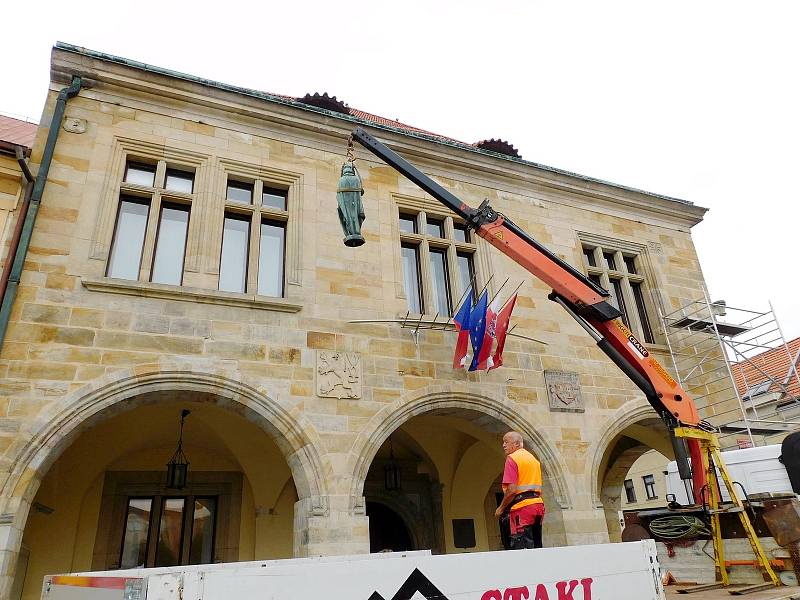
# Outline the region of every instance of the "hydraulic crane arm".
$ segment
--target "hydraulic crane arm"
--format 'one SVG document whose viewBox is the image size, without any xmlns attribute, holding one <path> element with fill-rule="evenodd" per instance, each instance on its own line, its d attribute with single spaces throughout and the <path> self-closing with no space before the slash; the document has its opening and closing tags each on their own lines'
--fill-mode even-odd
<svg viewBox="0 0 800 600">
<path fill-rule="evenodd" d="M 485 200 L 477 210 L 467 205 L 360 127 L 352 132 L 352 137 L 379 158 L 405 176 L 466 221 L 477 234 L 554 289 L 549 297 L 561 305 L 594 339 L 600 349 L 636 384 L 671 430 L 678 425 L 698 428 L 700 420 L 696 406 L 690 397 L 636 338 L 620 319 L 621 313 L 607 301 L 609 293 L 552 253 L 508 219 L 491 208 Z"/>
</svg>

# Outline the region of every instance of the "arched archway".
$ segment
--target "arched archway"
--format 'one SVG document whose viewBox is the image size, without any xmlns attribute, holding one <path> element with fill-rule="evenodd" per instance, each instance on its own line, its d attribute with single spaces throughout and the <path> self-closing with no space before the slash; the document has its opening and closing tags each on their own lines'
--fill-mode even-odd
<svg viewBox="0 0 800 600">
<path fill-rule="evenodd" d="M 300 500 L 312 510 L 323 511 L 327 493 L 326 466 L 317 449 L 320 445 L 315 431 L 302 417 L 296 418 L 267 394 L 265 390 L 251 384 L 235 373 L 189 370 L 162 370 L 161 365 L 150 365 L 109 375 L 73 392 L 64 399 L 51 405 L 33 420 L 28 431 L 21 431 L 19 447 L 14 448 L 8 476 L 0 489 L 0 505 L 8 523 L 0 527 L 6 530 L 0 538 L 0 551 L 10 558 L 3 561 L 4 590 L 8 590 L 31 505 L 48 470 L 81 434 L 101 422 L 155 401 L 159 394 L 186 393 L 237 414 L 265 432 L 278 448 L 288 466 Z M 300 536 L 294 535 L 294 554 L 303 553 L 297 546 Z M 304 515 L 296 515 L 295 528 L 302 526 Z"/>
<path fill-rule="evenodd" d="M 351 452 L 355 457 L 350 496 L 356 501 L 374 490 L 374 482 L 365 486 L 370 467 L 383 447 L 380 460 L 386 461 L 386 440 L 397 431 L 406 436 L 416 436 L 420 444 L 438 456 L 437 479 L 430 488 L 440 494 L 431 501 L 439 511 L 436 515 L 437 543 L 431 549 L 442 551 L 456 551 L 456 527 L 471 521 L 475 532 L 476 548 L 488 550 L 488 539 L 494 536 L 493 528 L 498 527 L 492 511 L 486 510 L 486 497 L 494 487 L 504 459 L 500 444 L 501 436 L 510 429 L 519 430 L 525 440 L 525 445 L 543 464 L 545 496 L 550 500 L 546 523 L 549 533 L 548 545 L 561 545 L 567 542 L 561 509 L 571 506 L 571 495 L 560 459 L 543 432 L 525 420 L 517 407 L 506 401 L 465 390 L 443 390 L 439 388 L 420 392 L 385 408 L 371 419 Z"/>
<path fill-rule="evenodd" d="M 487 395 L 477 394 L 467 389 L 447 389 L 432 386 L 419 391 L 388 406 L 372 417 L 356 440 L 351 451 L 355 458 L 350 493 L 354 499 L 362 495 L 367 472 L 378 450 L 393 432 L 410 419 L 419 415 L 432 414 L 465 418 L 479 427 L 500 435 L 511 429 L 518 431 L 522 434 L 527 448 L 537 455 L 543 466 L 543 473 L 554 491 L 554 499 L 561 508 L 572 508 L 572 494 L 565 474 L 566 470 L 552 444 L 539 429 L 523 417 L 516 406 L 506 400 Z"/>
<path fill-rule="evenodd" d="M 675 457 L 666 426 L 647 403 L 636 401 L 622 406 L 609 421 L 609 426 L 594 446 L 592 468 L 589 474 L 592 478 L 591 487 L 595 506 L 604 511 L 610 541 L 621 541 L 621 527 L 619 521 L 619 513 L 623 507 L 622 496 L 624 492 L 624 484 L 634 463 L 649 451 L 653 450 L 670 460 Z"/>
</svg>

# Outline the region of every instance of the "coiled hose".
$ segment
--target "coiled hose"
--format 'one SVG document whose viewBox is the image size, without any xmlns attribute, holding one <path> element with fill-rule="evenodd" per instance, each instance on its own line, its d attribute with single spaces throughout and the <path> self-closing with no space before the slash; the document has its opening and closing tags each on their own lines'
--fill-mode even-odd
<svg viewBox="0 0 800 600">
<path fill-rule="evenodd" d="M 687 515 L 671 515 L 653 519 L 648 526 L 649 531 L 654 535 L 662 539 L 669 540 L 673 540 L 702 537 L 710 535 L 711 533 L 703 521 L 696 517 Z"/>
</svg>

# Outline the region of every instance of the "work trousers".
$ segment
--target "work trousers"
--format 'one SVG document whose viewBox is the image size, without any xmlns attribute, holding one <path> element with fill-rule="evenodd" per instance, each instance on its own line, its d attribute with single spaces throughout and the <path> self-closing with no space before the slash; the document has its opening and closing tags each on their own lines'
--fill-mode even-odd
<svg viewBox="0 0 800 600">
<path fill-rule="evenodd" d="M 531 524 L 524 526 L 514 534 L 510 535 L 510 545 L 509 549 L 513 550 L 520 549 L 542 548 L 542 516 L 537 516 Z"/>
</svg>

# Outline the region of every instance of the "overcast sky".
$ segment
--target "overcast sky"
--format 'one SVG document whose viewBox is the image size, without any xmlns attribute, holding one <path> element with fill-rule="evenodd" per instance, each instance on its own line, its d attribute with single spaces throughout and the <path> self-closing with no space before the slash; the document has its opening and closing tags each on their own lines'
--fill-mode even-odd
<svg viewBox="0 0 800 600">
<path fill-rule="evenodd" d="M 787 339 L 800 336 L 800 306 L 796 254 L 800 210 L 795 176 L 800 162 L 800 96 L 798 76 L 800 2 L 512 2 L 432 1 L 378 2 L 225 2 L 206 5 L 196 2 L 74 2 L 4 5 L 3 89 L 0 93 L 0 112 L 38 120 L 48 84 L 50 48 L 58 40 L 239 86 L 296 96 L 315 91 L 336 95 L 349 105 L 468 142 L 497 136 L 511 142 L 527 160 L 690 201 L 711 210 L 692 232 L 712 299 L 725 299 L 730 306 L 767 311 L 771 300 Z"/>
</svg>

